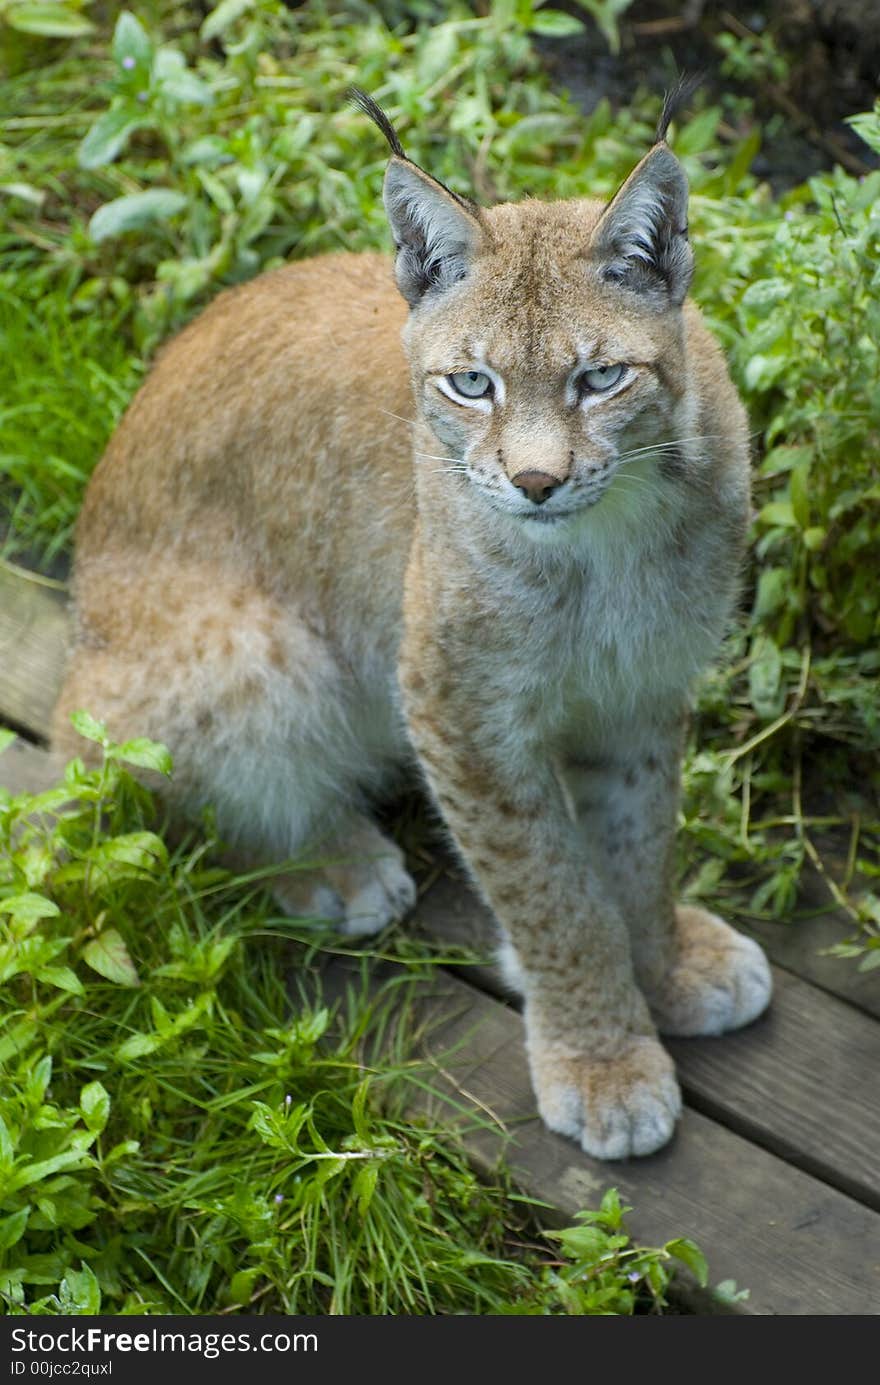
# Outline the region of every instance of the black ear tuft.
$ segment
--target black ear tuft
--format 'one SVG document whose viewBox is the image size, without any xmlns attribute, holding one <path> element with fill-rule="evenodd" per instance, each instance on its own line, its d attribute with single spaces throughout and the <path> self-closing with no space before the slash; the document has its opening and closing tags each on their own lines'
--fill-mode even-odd
<svg viewBox="0 0 880 1385">
<path fill-rule="evenodd" d="M 699 71 L 694 73 L 681 73 L 673 86 L 665 93 L 663 106 L 656 130 L 656 143 L 665 142 L 669 125 L 683 105 L 688 102 L 703 80 L 704 73 Z"/>
<path fill-rule="evenodd" d="M 415 307 L 427 294 L 444 291 L 466 276 L 483 238 L 478 208 L 423 171 L 406 156 L 399 138 L 389 118 L 373 99 L 360 88 L 350 87 L 348 98 L 377 125 L 389 144 L 392 156 L 387 169 L 384 188 L 384 200 L 397 251 L 395 270 L 398 287 L 411 306 Z"/>
<path fill-rule="evenodd" d="M 347 91 L 347 98 L 374 122 L 384 135 L 394 155 L 403 159 L 407 158 L 396 131 L 389 118 L 379 105 L 365 92 L 356 86 L 350 86 Z"/>
</svg>

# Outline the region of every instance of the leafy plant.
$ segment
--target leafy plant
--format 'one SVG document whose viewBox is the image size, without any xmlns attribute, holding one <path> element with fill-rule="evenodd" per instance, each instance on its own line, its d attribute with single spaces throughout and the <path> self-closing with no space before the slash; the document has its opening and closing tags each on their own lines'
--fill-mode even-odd
<svg viewBox="0 0 880 1385">
<path fill-rule="evenodd" d="M 633 1209 L 622 1206 L 617 1189 L 606 1191 L 598 1210 L 584 1210 L 575 1217 L 576 1225 L 563 1230 L 544 1234 L 559 1243 L 567 1258 L 560 1266 L 544 1270 L 544 1288 L 557 1298 L 564 1311 L 577 1314 L 632 1314 L 640 1295 L 648 1294 L 655 1311 L 660 1312 L 667 1306 L 666 1296 L 676 1261 L 687 1266 L 703 1289 L 708 1284 L 708 1267 L 700 1249 L 687 1238 L 677 1238 L 658 1248 L 634 1247 L 624 1227 L 624 1215 Z"/>
<path fill-rule="evenodd" d="M 611 52 L 617 54 L 620 50 L 620 37 L 619 22 L 621 18 L 633 4 L 633 0 L 576 0 L 577 4 L 591 15 L 607 42 Z"/>
<path fill-rule="evenodd" d="M 83 13 L 92 0 L 0 0 L 0 21 L 20 33 L 43 37 L 68 39 L 91 33 L 95 26 Z"/>
<path fill-rule="evenodd" d="M 332 1010 L 322 1001 L 319 971 L 309 963 L 322 934 L 274 915 L 259 872 L 236 878 L 207 862 L 204 835 L 168 848 L 156 829 L 153 799 L 126 767 L 166 774 L 171 764 L 164 748 L 142 738 L 115 746 L 99 723 L 81 712 L 75 722 L 100 762 L 93 770 L 74 759 L 57 787 L 36 795 L 0 796 L 0 1297 L 9 1313 L 200 1313 L 239 1310 L 286 1313 L 621 1312 L 662 1308 L 674 1244 L 655 1252 L 629 1245 L 610 1200 L 599 1218 L 613 1240 L 596 1244 L 593 1275 L 584 1244 L 551 1268 L 526 1201 L 511 1198 L 505 1176 L 479 1183 L 452 1134 L 408 1121 L 401 1112 L 408 1092 L 428 1085 L 428 1075 L 407 1056 L 407 1009 L 399 981 L 376 997 L 354 980 L 347 1004 Z M 410 942 L 402 954 L 414 983 L 430 957 Z M 297 937 L 298 1000 L 289 995 L 290 946 Z"/>
</svg>

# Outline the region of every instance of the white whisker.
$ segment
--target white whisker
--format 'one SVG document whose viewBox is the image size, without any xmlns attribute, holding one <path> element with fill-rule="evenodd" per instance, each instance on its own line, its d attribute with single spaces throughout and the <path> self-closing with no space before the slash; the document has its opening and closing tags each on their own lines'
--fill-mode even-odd
<svg viewBox="0 0 880 1385">
<path fill-rule="evenodd" d="M 384 408 L 380 407 L 380 411 L 387 416 L 406 424 L 412 427 L 416 426 L 417 420 L 413 419 L 408 419 Z"/>
<path fill-rule="evenodd" d="M 618 455 L 617 460 L 619 462 L 649 453 L 671 450 L 687 444 L 706 442 L 723 438 L 724 434 L 702 434 L 665 441 L 630 449 Z"/>
<path fill-rule="evenodd" d="M 414 454 L 417 458 L 425 458 L 440 461 L 446 461 L 454 463 L 458 465 L 465 465 L 464 459 L 456 457 L 437 454 L 429 454 L 415 449 Z"/>
</svg>

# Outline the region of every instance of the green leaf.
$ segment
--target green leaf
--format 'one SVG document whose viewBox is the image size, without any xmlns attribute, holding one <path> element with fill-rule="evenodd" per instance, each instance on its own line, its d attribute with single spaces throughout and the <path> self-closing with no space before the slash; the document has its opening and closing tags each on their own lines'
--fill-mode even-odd
<svg viewBox="0 0 880 1385">
<path fill-rule="evenodd" d="M 0 913 L 8 913 L 14 923 L 22 923 L 33 926 L 43 918 L 58 917 L 61 911 L 54 902 L 39 894 L 27 892 L 0 899 Z"/>
<path fill-rule="evenodd" d="M 19 31 L 46 37 L 72 38 L 93 32 L 95 26 L 87 18 L 72 11 L 63 9 L 58 3 L 16 3 L 4 8 L 3 16 L 10 27 Z"/>
<path fill-rule="evenodd" d="M 594 1264 L 607 1246 L 608 1236 L 598 1226 L 583 1225 L 546 1234 L 561 1243 L 566 1254 L 580 1263 Z"/>
<path fill-rule="evenodd" d="M 534 32 L 546 37 L 566 37 L 583 33 L 585 27 L 582 21 L 562 11 L 542 9 L 534 14 L 529 23 L 529 29 Z"/>
<path fill-rule="evenodd" d="M 151 1014 L 157 1033 L 163 1038 L 170 1036 L 173 1028 L 173 1021 L 166 1008 L 158 997 L 154 995 L 150 997 Z"/>
<path fill-rule="evenodd" d="M 602 1199 L 600 1206 L 600 1211 L 602 1218 L 608 1226 L 615 1230 L 619 1230 L 622 1224 L 624 1213 L 631 1210 L 629 1207 L 624 1207 L 621 1202 L 618 1190 L 613 1187 L 607 1190 Z"/>
<path fill-rule="evenodd" d="M 379 1166 L 377 1162 L 371 1162 L 362 1166 L 358 1171 L 352 1183 L 352 1191 L 356 1201 L 357 1211 L 360 1217 L 365 1216 L 373 1197 L 377 1185 L 379 1173 Z"/>
<path fill-rule="evenodd" d="M 111 163 L 126 145 L 131 134 L 136 130 L 152 123 L 151 119 L 145 112 L 138 110 L 126 101 L 112 106 L 94 122 L 80 144 L 77 156 L 79 166 L 84 169 L 94 169 Z"/>
<path fill-rule="evenodd" d="M 787 501 L 769 502 L 759 511 L 758 520 L 763 524 L 769 526 L 796 527 L 796 521 L 791 503 Z"/>
<path fill-rule="evenodd" d="M 117 19 L 112 42 L 112 53 L 117 64 L 121 66 L 125 58 L 134 59 L 135 63 L 142 66 L 149 65 L 153 52 L 153 45 L 145 28 L 132 12 L 124 10 Z"/>
<path fill-rule="evenodd" d="M 791 471 L 789 483 L 789 491 L 793 513 L 796 521 L 801 530 L 805 530 L 810 526 L 811 508 L 811 498 L 809 490 L 809 462 L 797 466 Z"/>
<path fill-rule="evenodd" d="M 713 1290 L 713 1297 L 722 1304 L 733 1305 L 748 1300 L 751 1292 L 747 1289 L 739 1289 L 734 1279 L 725 1279 L 717 1284 Z"/>
<path fill-rule="evenodd" d="M 15 1147 L 13 1143 L 11 1133 L 1 1114 L 0 1116 L 0 1167 L 11 1168 L 15 1157 Z"/>
<path fill-rule="evenodd" d="M 793 285 L 790 281 L 780 278 L 766 278 L 751 283 L 742 296 L 741 301 L 742 306 L 761 311 L 767 311 L 790 295 L 792 291 Z"/>
<path fill-rule="evenodd" d="M 86 853 L 86 859 L 104 867 L 111 863 L 134 868 L 135 873 L 146 872 L 152 874 L 167 863 L 167 848 L 161 837 L 151 831 L 139 831 L 108 838 Z M 118 873 L 123 876 L 130 873 L 124 870 Z"/>
<path fill-rule="evenodd" d="M 772 448 L 765 456 L 759 468 L 760 474 L 764 476 L 771 476 L 790 471 L 797 466 L 803 464 L 809 464 L 813 456 L 813 449 L 805 445 L 794 445 L 784 444 Z"/>
<path fill-rule="evenodd" d="M 198 139 L 184 149 L 180 156 L 182 163 L 187 166 L 206 165 L 214 167 L 224 162 L 229 162 L 232 158 L 227 141 L 215 134 L 211 134 Z"/>
<path fill-rule="evenodd" d="M 113 748 L 111 752 L 111 757 L 140 767 L 154 770 L 166 776 L 171 776 L 173 765 L 171 754 L 164 745 L 146 738 L 136 738 Z"/>
<path fill-rule="evenodd" d="M 207 16 L 201 26 L 200 35 L 203 41 L 208 42 L 220 34 L 240 17 L 253 8 L 254 0 L 222 0 Z"/>
<path fill-rule="evenodd" d="M 754 352 L 750 357 L 745 367 L 744 374 L 744 383 L 748 389 L 757 391 L 766 390 L 775 382 L 779 375 L 789 368 L 790 360 L 788 355 L 781 352 L 777 355 L 770 356 L 760 352 Z"/>
<path fill-rule="evenodd" d="M 22 1256 L 21 1270 L 25 1282 L 36 1284 L 57 1285 L 68 1265 L 67 1256 L 60 1251 Z"/>
<path fill-rule="evenodd" d="M 117 198 L 99 207 L 89 222 L 89 235 L 95 243 L 166 220 L 182 211 L 187 206 L 187 198 L 182 192 L 166 188 L 155 188 Z"/>
<path fill-rule="evenodd" d="M 857 133 L 862 140 L 876 153 L 880 154 L 880 115 L 876 109 L 873 111 L 860 113 L 846 117 L 846 121 Z"/>
<path fill-rule="evenodd" d="M 98 937 L 87 943 L 82 952 L 82 958 L 94 971 L 115 983 L 127 987 L 136 987 L 140 985 L 140 979 L 122 937 L 116 929 L 110 928 L 102 931 Z"/>
<path fill-rule="evenodd" d="M 60 1311 L 62 1315 L 97 1315 L 101 1310 L 101 1293 L 97 1278 L 91 1269 L 82 1261 L 80 1271 L 68 1270 L 61 1282 L 59 1291 Z"/>
<path fill-rule="evenodd" d="M 164 100 L 179 104 L 207 106 L 213 103 L 213 92 L 210 86 L 188 69 L 183 55 L 174 48 L 164 47 L 158 51 L 153 66 L 153 79 Z"/>
<path fill-rule="evenodd" d="M 15 181 L 0 183 L 0 193 L 12 197 L 16 197 L 38 208 L 44 202 L 46 195 L 45 191 L 25 182 Z"/>
<path fill-rule="evenodd" d="M 455 25 L 441 23 L 430 29 L 424 42 L 419 45 L 416 72 L 417 79 L 420 85 L 429 86 L 447 73 L 454 63 L 458 49 L 458 34 Z"/>
<path fill-rule="evenodd" d="M 35 1106 L 39 1105 L 43 1100 L 51 1079 L 53 1062 L 51 1056 L 47 1054 L 42 1057 L 34 1067 L 27 1080 L 26 1091 L 27 1100 Z"/>
<path fill-rule="evenodd" d="M 61 966 L 46 966 L 38 969 L 35 974 L 37 980 L 46 983 L 71 994 L 83 995 L 85 991 L 81 981 L 69 967 Z"/>
<path fill-rule="evenodd" d="M 105 744 L 108 740 L 106 728 L 103 723 L 96 721 L 86 710 L 78 710 L 71 714 L 70 720 L 76 731 L 85 738 L 98 743 Z"/>
<path fill-rule="evenodd" d="M 110 1098 L 108 1093 L 99 1081 L 94 1081 L 83 1087 L 80 1096 L 80 1106 L 86 1126 L 90 1131 L 99 1132 L 105 1128 L 109 1116 L 110 1106 Z"/>
<path fill-rule="evenodd" d="M 107 1166 L 130 1156 L 138 1151 L 140 1147 L 140 1141 L 130 1139 L 122 1141 L 113 1146 L 106 1156 L 102 1160 L 102 1166 Z"/>
<path fill-rule="evenodd" d="M 770 567 L 761 571 L 758 582 L 754 611 L 754 616 L 757 621 L 765 620 L 775 614 L 787 605 L 791 589 L 791 576 L 788 569 Z"/>
<path fill-rule="evenodd" d="M 15 733 L 6 728 L 0 727 L 0 753 L 7 749 L 17 739 Z"/>
<path fill-rule="evenodd" d="M 617 54 L 620 50 L 620 36 L 617 18 L 629 8 L 634 0 L 576 0 L 580 7 L 590 13 L 605 38 L 612 53 Z"/>
<path fill-rule="evenodd" d="M 676 131 L 674 145 L 677 157 L 697 155 L 707 150 L 713 145 L 722 116 L 721 107 L 713 106 L 700 111 L 680 129 Z"/>
<path fill-rule="evenodd" d="M 32 1210 L 30 1206 L 26 1206 L 3 1218 L 0 1222 L 0 1252 L 8 1250 L 18 1242 L 23 1234 Z"/>
<path fill-rule="evenodd" d="M 230 192 L 222 180 L 213 173 L 204 168 L 197 168 L 196 175 L 201 185 L 210 199 L 220 212 L 228 215 L 234 211 L 234 201 Z"/>
<path fill-rule="evenodd" d="M 137 1033 L 120 1045 L 116 1052 L 117 1059 L 125 1061 L 149 1055 L 160 1047 L 164 1041 L 160 1035 L 149 1035 L 142 1033 Z"/>
<path fill-rule="evenodd" d="M 20 1168 L 8 1179 L 5 1190 L 7 1195 L 23 1188 L 31 1186 L 60 1171 L 75 1167 L 82 1168 L 93 1164 L 92 1158 L 85 1149 L 79 1150 L 68 1150 L 48 1159 L 34 1162 Z"/>
<path fill-rule="evenodd" d="M 245 1306 L 250 1303 L 253 1287 L 260 1273 L 259 1268 L 241 1270 L 234 1274 L 229 1284 L 229 1299 L 231 1303 Z"/>
<path fill-rule="evenodd" d="M 665 1249 L 668 1253 L 683 1263 L 691 1270 L 701 1287 L 706 1287 L 708 1280 L 708 1266 L 704 1255 L 697 1245 L 688 1238 L 677 1238 L 667 1243 Z"/>
<path fill-rule="evenodd" d="M 186 1032 L 202 1023 L 204 1014 L 211 1011 L 213 1002 L 213 993 L 203 993 L 172 1019 L 156 997 L 151 997 L 151 1004 L 154 1020 L 161 1023 L 160 1031 L 152 1035 L 137 1033 L 119 1047 L 116 1057 L 127 1060 L 148 1055 L 170 1041 L 178 1038 Z"/>
<path fill-rule="evenodd" d="M 263 1142 L 276 1149 L 288 1149 L 289 1143 L 282 1120 L 276 1112 L 264 1102 L 256 1101 L 253 1105 L 253 1110 L 250 1118 L 249 1125 L 258 1135 Z"/>
<path fill-rule="evenodd" d="M 366 1102 L 370 1084 L 368 1078 L 359 1083 L 352 1101 L 352 1121 L 354 1129 L 359 1139 L 366 1143 L 370 1137 L 369 1122 L 366 1118 Z"/>
<path fill-rule="evenodd" d="M 802 541 L 804 545 L 809 551 L 814 552 L 820 549 L 824 546 L 827 536 L 827 530 L 821 526 L 811 526 L 804 531 L 802 535 Z"/>
<path fill-rule="evenodd" d="M 755 712 L 760 716 L 768 719 L 779 715 L 781 708 L 780 687 L 782 672 L 782 661 L 780 652 L 775 642 L 769 635 L 760 634 L 755 637 L 752 646 L 752 653 L 749 669 L 749 680 L 750 698 Z"/>
</svg>

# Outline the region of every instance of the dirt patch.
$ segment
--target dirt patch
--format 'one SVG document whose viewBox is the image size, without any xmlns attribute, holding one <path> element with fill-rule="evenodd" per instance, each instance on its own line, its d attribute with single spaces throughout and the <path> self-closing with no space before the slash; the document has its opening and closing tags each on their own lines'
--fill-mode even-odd
<svg viewBox="0 0 880 1385">
<path fill-rule="evenodd" d="M 878 161 L 845 122 L 848 115 L 873 108 L 880 79 L 880 0 L 755 0 L 722 4 L 696 0 L 683 4 L 667 0 L 637 0 L 620 20 L 620 53 L 612 54 L 601 32 L 588 18 L 582 39 L 539 39 L 539 47 L 556 80 L 587 113 L 604 97 L 616 108 L 626 105 L 640 86 L 660 92 L 669 87 L 680 70 L 703 73 L 702 86 L 710 100 L 724 105 L 726 137 L 739 140 L 760 124 L 764 132 L 763 146 L 752 168 L 779 192 L 838 162 L 857 175 L 879 165 Z M 557 6 L 584 18 L 582 9 L 563 2 Z"/>
</svg>

